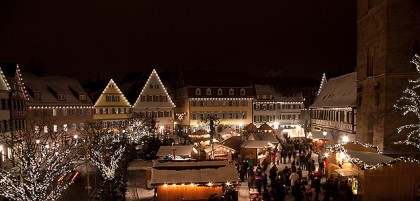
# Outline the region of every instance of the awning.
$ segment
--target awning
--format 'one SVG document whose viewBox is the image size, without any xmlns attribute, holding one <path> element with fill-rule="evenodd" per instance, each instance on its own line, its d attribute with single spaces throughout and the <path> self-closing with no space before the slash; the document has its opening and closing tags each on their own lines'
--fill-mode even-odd
<svg viewBox="0 0 420 201">
<path fill-rule="evenodd" d="M 333 139 L 333 138 L 330 132 L 327 132 L 327 135 L 324 137 L 326 138 L 324 138 L 323 131 L 312 130 L 311 132 L 312 138 L 312 139 Z"/>
<path fill-rule="evenodd" d="M 358 175 L 359 174 L 351 169 L 335 169 L 335 173 L 336 172 L 342 176 L 345 177 Z"/>
</svg>

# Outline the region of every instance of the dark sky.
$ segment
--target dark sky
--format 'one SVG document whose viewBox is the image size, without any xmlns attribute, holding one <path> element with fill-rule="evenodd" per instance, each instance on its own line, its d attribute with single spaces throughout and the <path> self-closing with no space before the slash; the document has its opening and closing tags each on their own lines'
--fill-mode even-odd
<svg viewBox="0 0 420 201">
<path fill-rule="evenodd" d="M 77 77 L 83 80 L 90 78 L 118 78 L 127 73 L 153 68 L 160 70 L 167 69 L 214 69 L 249 70 L 247 72 L 264 74 L 272 70 L 283 71 L 285 75 L 294 75 L 298 74 L 321 77 L 322 72 L 329 71 L 351 72 L 355 68 L 356 34 L 355 0 L 288 0 L 265 1 L 195 0 L 170 0 L 166 1 L 150 0 L 118 0 L 114 1 L 102 0 L 80 0 L 22 1 L 0 0 L 0 62 L 17 62 L 25 69 L 35 62 L 42 66 L 50 73 Z"/>
</svg>

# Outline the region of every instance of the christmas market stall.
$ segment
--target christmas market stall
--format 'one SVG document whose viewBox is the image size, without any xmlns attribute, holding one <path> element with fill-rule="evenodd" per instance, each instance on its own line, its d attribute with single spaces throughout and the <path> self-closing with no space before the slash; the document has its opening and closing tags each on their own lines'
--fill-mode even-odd
<svg viewBox="0 0 420 201">
<path fill-rule="evenodd" d="M 339 144 L 327 147 L 328 153 L 324 156 L 328 159 L 327 173 L 329 177 L 337 177 L 341 182 L 346 182 L 349 187 L 358 200 L 414 200 L 418 199 L 418 194 L 420 186 L 420 161 L 404 157 L 397 158 L 393 158 L 382 154 L 381 150 L 375 146 L 355 141 L 345 144 Z"/>
<path fill-rule="evenodd" d="M 160 158 L 160 159 L 173 160 L 187 160 L 191 159 L 191 157 L 193 150 L 193 145 L 186 145 L 182 146 L 176 145 L 174 146 L 160 146 L 156 156 Z"/>
<path fill-rule="evenodd" d="M 266 159 L 267 155 L 268 157 L 271 149 L 275 147 L 276 145 L 269 141 L 255 140 L 246 140 L 241 146 L 241 160 L 246 160 L 251 164 L 255 166 L 257 163 L 261 163 L 262 160 Z"/>
<path fill-rule="evenodd" d="M 235 166 L 230 164 L 225 160 L 212 160 L 210 161 L 154 161 L 151 179 L 151 185 L 155 187 L 156 197 L 158 201 L 168 201 L 191 200 L 207 200 L 210 195 L 215 195 L 220 198 L 226 189 L 235 189 L 238 184 L 239 180 Z M 233 194 L 238 195 L 234 191 Z"/>
<path fill-rule="evenodd" d="M 234 149 L 219 143 L 214 143 L 213 146 L 209 146 L 203 150 L 206 152 L 206 159 L 211 159 L 212 152 L 214 155 L 214 159 L 223 159 L 232 160 L 232 154 L 236 152 L 235 151 Z"/>
</svg>

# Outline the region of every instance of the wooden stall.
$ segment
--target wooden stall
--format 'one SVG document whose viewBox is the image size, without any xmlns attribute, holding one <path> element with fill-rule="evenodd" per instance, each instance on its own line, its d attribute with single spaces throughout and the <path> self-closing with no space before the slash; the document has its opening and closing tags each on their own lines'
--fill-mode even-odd
<svg viewBox="0 0 420 201">
<path fill-rule="evenodd" d="M 234 149 L 219 143 L 214 143 L 212 149 L 212 146 L 209 146 L 203 150 L 206 152 L 206 158 L 207 160 L 211 159 L 211 156 L 213 150 L 214 154 L 215 159 L 221 159 L 232 160 L 232 154 L 236 152 L 235 151 Z"/>
<path fill-rule="evenodd" d="M 414 200 L 419 199 L 420 177 L 420 163 L 418 160 L 402 157 L 398 158 L 394 158 L 381 154 L 380 150 L 376 147 L 371 145 L 358 142 L 354 142 L 346 145 L 335 145 L 330 151 L 328 158 L 328 177 L 337 177 L 342 181 L 347 181 L 348 184 L 357 200 Z"/>
<path fill-rule="evenodd" d="M 158 201 L 168 201 L 191 200 L 207 200 L 211 194 L 215 194 L 219 197 L 222 197 L 223 189 L 226 185 L 238 185 L 239 180 L 237 172 L 234 165 L 229 164 L 227 160 L 213 160 L 211 161 L 155 161 L 153 165 L 151 183 L 156 189 Z"/>
</svg>

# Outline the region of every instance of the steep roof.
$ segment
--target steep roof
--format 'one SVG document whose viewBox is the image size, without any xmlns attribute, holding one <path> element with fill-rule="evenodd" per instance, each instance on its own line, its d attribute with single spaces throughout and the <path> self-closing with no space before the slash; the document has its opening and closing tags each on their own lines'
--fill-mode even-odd
<svg viewBox="0 0 420 201">
<path fill-rule="evenodd" d="M 26 87 L 29 91 L 42 93 L 40 100 L 34 99 L 34 94 L 30 93 L 29 100 L 32 105 L 54 104 L 67 105 L 92 105 L 92 102 L 89 97 L 86 97 L 86 100 L 79 100 L 79 95 L 88 95 L 84 90 L 80 84 L 76 79 L 67 77 L 47 75 L 48 76 L 37 76 L 33 74 L 29 73 L 23 73 L 24 78 Z M 57 93 L 62 93 L 66 95 L 65 100 L 57 100 Z"/>
<path fill-rule="evenodd" d="M 175 107 L 175 105 L 168 93 L 160 78 L 155 69 L 153 69 L 147 81 L 143 86 L 143 88 L 138 97 L 136 101 L 133 105 L 134 109 L 142 107 L 148 107 L 152 106 L 161 107 Z M 167 100 L 166 102 L 141 102 L 141 96 L 144 95 L 157 95 L 166 96 Z M 153 88 L 152 91 L 149 87 L 149 85 L 156 85 L 159 87 L 157 88 Z"/>
<path fill-rule="evenodd" d="M 111 79 L 105 88 L 102 93 L 99 97 L 94 106 L 96 107 L 105 106 L 114 106 L 127 107 L 131 107 L 130 103 L 128 101 L 124 95 L 118 87 L 116 83 Z M 106 101 L 107 95 L 115 96 L 119 96 L 118 101 Z"/>
<path fill-rule="evenodd" d="M 11 89 L 9 84 L 0 66 L 0 90 L 6 91 L 10 91 Z"/>
<path fill-rule="evenodd" d="M 355 107 L 357 98 L 357 72 L 352 73 L 346 74 L 339 77 L 333 78 L 327 81 L 323 86 L 314 102 L 309 108 L 332 108 Z"/>
</svg>

